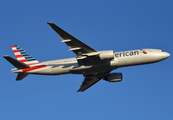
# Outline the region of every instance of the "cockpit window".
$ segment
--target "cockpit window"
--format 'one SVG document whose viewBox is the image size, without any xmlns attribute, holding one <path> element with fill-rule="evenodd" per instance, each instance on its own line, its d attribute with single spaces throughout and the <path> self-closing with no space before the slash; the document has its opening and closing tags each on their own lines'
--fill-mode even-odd
<svg viewBox="0 0 173 120">
<path fill-rule="evenodd" d="M 166 51 L 162 50 L 160 51 L 164 52 Z"/>
</svg>

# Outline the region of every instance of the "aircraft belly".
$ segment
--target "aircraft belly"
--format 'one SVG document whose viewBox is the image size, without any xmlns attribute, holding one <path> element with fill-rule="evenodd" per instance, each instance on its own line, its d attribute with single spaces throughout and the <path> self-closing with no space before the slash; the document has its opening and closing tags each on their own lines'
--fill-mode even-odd
<svg viewBox="0 0 173 120">
<path fill-rule="evenodd" d="M 82 66 L 75 68 L 71 69 L 70 72 L 70 73 L 74 74 L 78 74 L 91 73 L 104 72 L 107 71 L 105 72 L 112 70 L 112 68 L 109 64 L 105 64 L 103 65 L 96 65 L 86 66 Z"/>
<path fill-rule="evenodd" d="M 69 70 L 73 68 L 73 66 L 67 67 L 61 66 L 57 66 L 59 67 L 52 67 L 51 69 L 53 73 L 57 75 L 66 74 L 70 73 Z"/>
</svg>

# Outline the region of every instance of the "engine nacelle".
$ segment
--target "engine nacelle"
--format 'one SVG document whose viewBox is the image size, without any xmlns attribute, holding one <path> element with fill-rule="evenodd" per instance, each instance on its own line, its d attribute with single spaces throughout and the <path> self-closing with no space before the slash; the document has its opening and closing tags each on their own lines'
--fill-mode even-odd
<svg viewBox="0 0 173 120">
<path fill-rule="evenodd" d="M 110 82 L 117 82 L 122 81 L 122 73 L 111 73 L 107 75 L 108 76 L 103 79 Z"/>
<path fill-rule="evenodd" d="M 113 59 L 114 57 L 114 51 L 112 50 L 108 50 L 110 51 L 100 51 L 99 56 L 101 60 L 109 59 Z"/>
</svg>

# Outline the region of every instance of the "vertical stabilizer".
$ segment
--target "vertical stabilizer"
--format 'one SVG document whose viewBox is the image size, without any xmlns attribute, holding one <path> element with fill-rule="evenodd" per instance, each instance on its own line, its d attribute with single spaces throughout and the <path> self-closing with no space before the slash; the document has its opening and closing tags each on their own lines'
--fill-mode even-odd
<svg viewBox="0 0 173 120">
<path fill-rule="evenodd" d="M 31 65 L 41 63 L 33 57 L 20 47 L 17 45 L 12 45 L 11 47 L 17 59 L 18 60 L 28 65 Z"/>
</svg>

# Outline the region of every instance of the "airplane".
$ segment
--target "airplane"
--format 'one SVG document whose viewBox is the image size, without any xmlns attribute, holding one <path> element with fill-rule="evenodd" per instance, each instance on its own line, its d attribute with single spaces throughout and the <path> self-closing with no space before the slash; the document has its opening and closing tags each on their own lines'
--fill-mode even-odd
<svg viewBox="0 0 173 120">
<path fill-rule="evenodd" d="M 17 45 L 13 45 L 11 46 L 14 53 L 17 59 L 14 58 L 10 56 L 3 56 L 6 60 L 10 62 L 16 68 L 12 69 L 13 74 L 14 73 L 18 73 L 16 80 L 18 81 L 21 80 L 30 74 L 45 75 L 53 75 L 74 74 L 82 74 L 85 78 L 77 92 L 82 92 L 84 91 L 102 79 L 107 81 L 110 82 L 117 82 L 122 81 L 122 73 L 109 73 L 112 71 L 121 67 L 133 66 L 137 65 L 141 65 L 153 63 L 161 61 L 169 57 L 170 55 L 169 53 L 159 49 L 140 49 L 127 51 L 117 52 L 112 51 L 114 50 L 98 51 L 82 42 L 65 31 L 53 23 L 51 22 L 47 22 L 47 23 L 59 36 L 62 40 L 61 42 L 63 42 L 67 44 L 67 45 L 70 49 L 69 50 L 74 52 L 76 55 L 76 57 L 72 58 L 40 62 L 33 57 L 20 47 Z"/>
</svg>

